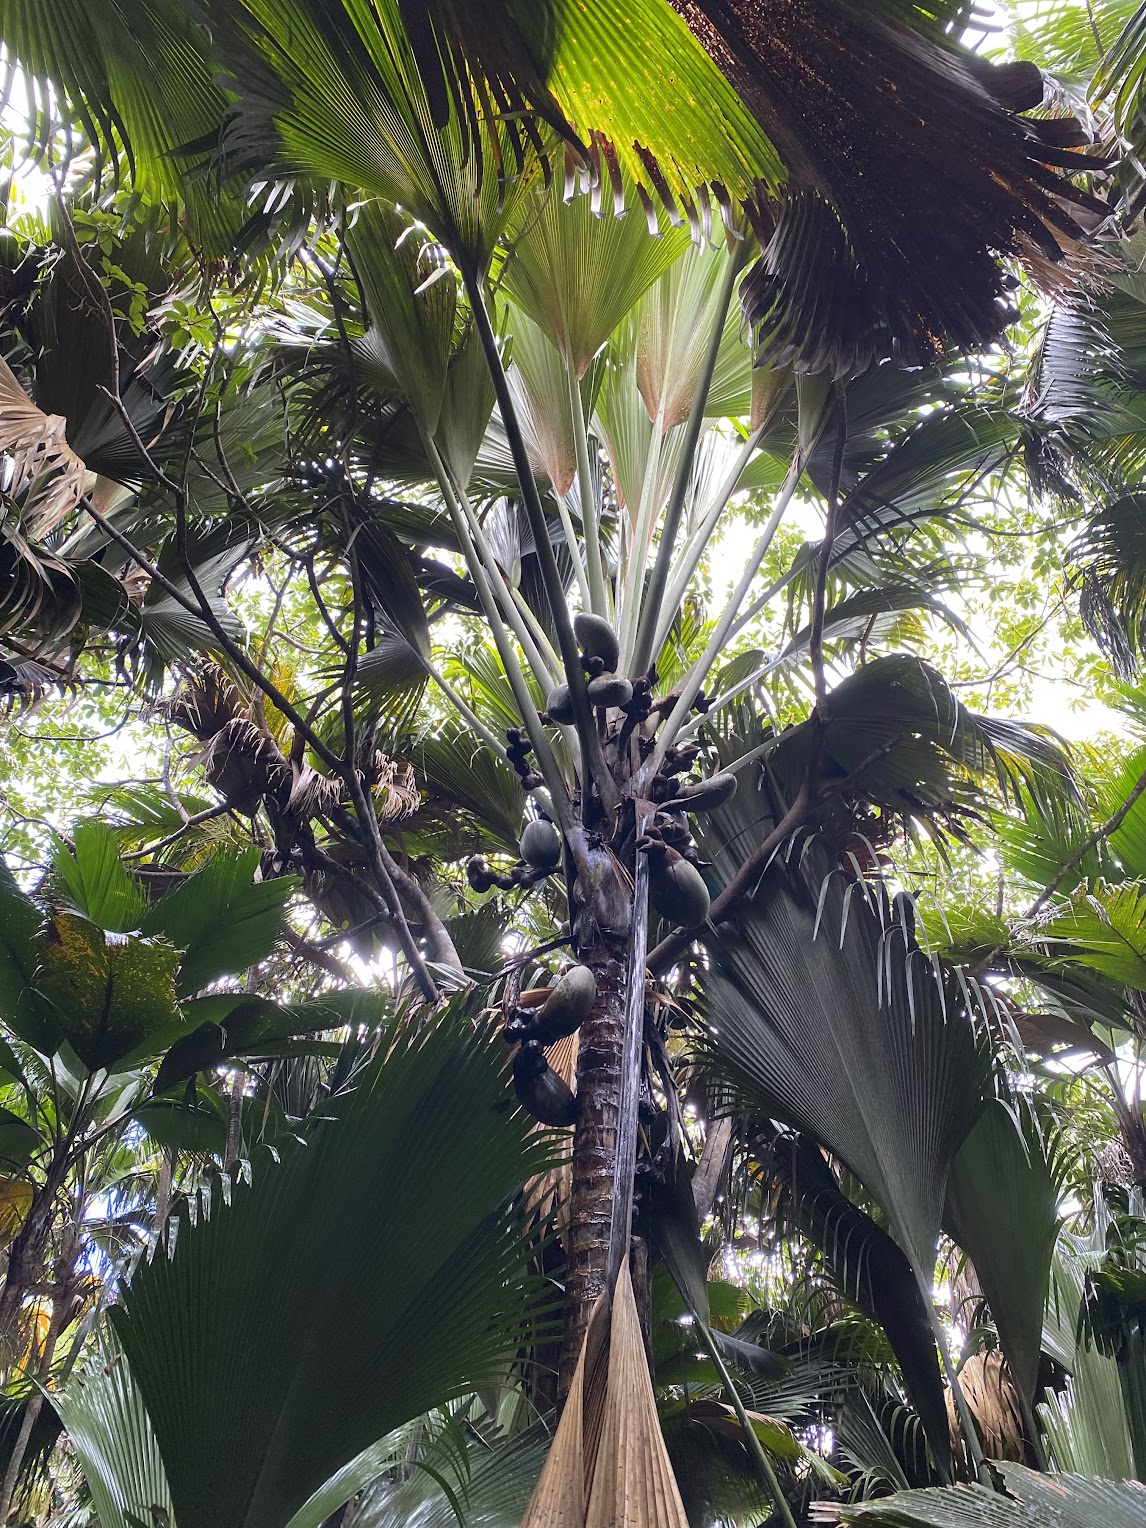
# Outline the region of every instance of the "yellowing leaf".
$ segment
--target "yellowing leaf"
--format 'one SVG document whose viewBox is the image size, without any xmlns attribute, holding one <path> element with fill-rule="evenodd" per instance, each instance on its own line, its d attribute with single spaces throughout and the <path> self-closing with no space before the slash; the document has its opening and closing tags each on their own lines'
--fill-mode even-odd
<svg viewBox="0 0 1146 1528">
<path fill-rule="evenodd" d="M 105 933 L 86 918 L 58 909 L 51 915 L 37 975 L 38 992 L 51 1006 L 60 1029 L 82 1062 L 90 1068 L 109 1067 L 140 1045 L 149 1034 L 163 1029 L 177 1019 L 175 980 L 180 961 L 179 952 L 165 941 Z"/>
<path fill-rule="evenodd" d="M 789 1427 L 783 1422 L 756 1411 L 745 1410 L 753 1431 L 767 1450 L 780 1458 L 794 1462 L 802 1456 L 801 1446 Z M 732 1406 L 713 1400 L 699 1400 L 689 1406 L 689 1415 L 693 1420 L 701 1423 L 711 1431 L 736 1441 L 743 1441 L 745 1432 Z"/>
<path fill-rule="evenodd" d="M 25 1222 L 33 1197 L 32 1186 L 26 1181 L 0 1176 L 0 1247 L 7 1246 L 19 1232 Z"/>
</svg>

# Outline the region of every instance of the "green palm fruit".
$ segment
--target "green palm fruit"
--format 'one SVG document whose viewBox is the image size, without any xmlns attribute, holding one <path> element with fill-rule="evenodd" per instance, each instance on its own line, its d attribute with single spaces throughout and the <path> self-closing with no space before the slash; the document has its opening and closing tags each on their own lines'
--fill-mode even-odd
<svg viewBox="0 0 1146 1528">
<path fill-rule="evenodd" d="M 574 1124 L 576 1117 L 576 1100 L 568 1086 L 548 1064 L 541 1044 L 533 1039 L 522 1043 L 514 1057 L 512 1067 L 515 1092 L 523 1108 L 541 1123 L 553 1126 L 568 1126 Z"/>
<path fill-rule="evenodd" d="M 587 691 L 590 702 L 593 706 L 603 708 L 624 706 L 632 699 L 632 685 L 627 679 L 609 671 L 589 681 Z"/>
<path fill-rule="evenodd" d="M 535 818 L 526 825 L 519 842 L 520 858 L 535 869 L 550 870 L 556 867 L 560 861 L 562 846 L 561 836 L 552 822 L 544 818 Z"/>
<path fill-rule="evenodd" d="M 724 805 L 734 797 L 738 788 L 737 776 L 728 770 L 712 776 L 695 784 L 682 787 L 674 799 L 690 813 L 705 812 Z"/>
<path fill-rule="evenodd" d="M 565 725 L 572 724 L 574 720 L 574 713 L 570 690 L 568 683 L 561 683 L 556 686 L 547 699 L 546 707 L 550 720 L 555 723 Z"/>
<path fill-rule="evenodd" d="M 618 638 L 609 622 L 602 617 L 588 612 L 582 612 L 574 617 L 574 630 L 582 652 L 587 656 L 603 659 L 606 670 L 615 670 L 620 654 Z"/>
<path fill-rule="evenodd" d="M 592 971 L 586 966 L 576 965 L 564 974 L 554 986 L 544 1004 L 532 1018 L 529 1027 L 529 1037 L 547 1046 L 559 1039 L 574 1033 L 590 1013 L 596 994 L 596 982 Z"/>
<path fill-rule="evenodd" d="M 655 908 L 665 919 L 687 929 L 698 927 L 707 920 L 710 903 L 709 892 L 700 871 L 688 861 L 670 851 L 654 860 L 650 857 L 650 897 Z"/>
</svg>

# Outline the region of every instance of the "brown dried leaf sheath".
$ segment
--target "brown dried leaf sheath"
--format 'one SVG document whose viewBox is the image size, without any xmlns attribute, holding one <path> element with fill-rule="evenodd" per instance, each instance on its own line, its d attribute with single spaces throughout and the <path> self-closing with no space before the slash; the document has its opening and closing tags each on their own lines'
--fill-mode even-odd
<svg viewBox="0 0 1146 1528">
<path fill-rule="evenodd" d="M 606 1312 L 604 1295 L 595 1304 L 562 1418 L 538 1484 L 523 1517 L 521 1528 L 682 1528 L 687 1528 L 687 1519 L 664 1445 L 627 1260 L 621 1266 L 610 1315 Z"/>
</svg>

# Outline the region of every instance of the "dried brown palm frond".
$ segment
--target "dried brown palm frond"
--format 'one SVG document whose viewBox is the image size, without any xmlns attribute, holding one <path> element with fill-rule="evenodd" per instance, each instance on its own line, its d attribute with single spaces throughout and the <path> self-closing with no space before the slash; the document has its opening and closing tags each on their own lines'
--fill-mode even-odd
<svg viewBox="0 0 1146 1528">
<path fill-rule="evenodd" d="M 9 456 L 6 490 L 13 497 L 26 494 L 29 529 L 35 537 L 49 533 L 76 508 L 81 498 L 94 480 L 85 463 L 67 442 L 65 417 L 46 413 L 33 402 L 7 363 L 0 357 L 0 449 Z"/>
<path fill-rule="evenodd" d="M 541 1219 L 554 1212 L 559 1233 L 564 1242 L 568 1228 L 568 1205 L 571 1182 L 571 1157 L 566 1157 L 526 1184 L 525 1197 L 527 1208 L 536 1212 Z M 560 1039 L 546 1051 L 547 1062 L 566 1085 L 575 1090 L 579 1030 L 571 1035 Z M 572 1140 L 572 1129 L 563 1132 Z M 538 1126 L 538 1130 L 550 1128 Z"/>
<path fill-rule="evenodd" d="M 276 746 L 247 717 L 236 717 L 225 725 L 207 744 L 203 760 L 207 780 L 235 811 L 251 816 L 255 814 L 264 796 L 289 778 L 289 768 Z"/>
<path fill-rule="evenodd" d="M 1020 1402 L 1000 1351 L 996 1349 L 971 1356 L 961 1368 L 959 1375 L 961 1387 L 980 1434 L 984 1453 L 989 1458 L 1026 1462 L 1027 1454 Z M 958 1443 L 962 1436 L 958 1418 L 949 1391 L 947 1401 L 953 1439 Z"/>
<path fill-rule="evenodd" d="M 521 1528 L 645 1528 L 686 1528 L 687 1519 L 662 1436 L 627 1259 L 620 1270 L 610 1310 L 603 1295 L 592 1312 L 564 1412 L 540 1478 L 522 1520 Z"/>
<path fill-rule="evenodd" d="M 287 805 L 289 811 L 304 819 L 328 815 L 340 805 L 345 795 L 345 790 L 341 781 L 333 780 L 304 762 L 292 761 L 292 782 Z"/>
<path fill-rule="evenodd" d="M 745 309 L 773 363 L 843 374 L 890 355 L 910 364 L 938 359 L 946 342 L 974 350 L 996 339 L 1009 319 L 1008 278 L 999 259 L 1014 256 L 1040 281 L 1078 249 L 1083 232 L 1108 212 L 1104 204 L 1073 184 L 1072 176 L 1105 167 L 1085 154 L 1087 135 L 1075 118 L 1023 116 L 1043 106 L 1043 79 L 1031 63 L 992 64 L 936 34 L 925 36 L 851 0 L 670 0 L 763 126 L 789 171 L 782 202 L 759 199 L 755 212 L 764 253 L 744 284 Z"/>
<path fill-rule="evenodd" d="M 375 752 L 372 773 L 375 780 L 375 798 L 377 814 L 382 823 L 396 822 L 413 814 L 421 803 L 421 795 L 417 785 L 413 767 L 407 762 L 395 760 L 380 752 Z"/>
<path fill-rule="evenodd" d="M 214 664 L 206 664 L 185 679 L 174 697 L 160 708 L 167 720 L 192 734 L 202 742 L 209 742 L 228 722 L 245 713 L 244 701 L 237 688 L 221 668 Z"/>
</svg>

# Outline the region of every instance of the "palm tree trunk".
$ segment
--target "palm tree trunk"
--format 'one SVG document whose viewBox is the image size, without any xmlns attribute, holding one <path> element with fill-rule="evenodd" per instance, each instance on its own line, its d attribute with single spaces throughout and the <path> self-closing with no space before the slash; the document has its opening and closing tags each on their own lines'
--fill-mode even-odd
<svg viewBox="0 0 1146 1528">
<path fill-rule="evenodd" d="M 42 1352 L 38 1356 L 34 1354 L 30 1368 L 34 1366 L 45 1379 L 51 1366 L 56 1346 L 68 1320 L 74 1291 L 75 1267 L 78 1248 L 78 1239 L 74 1226 L 66 1238 L 66 1243 L 58 1265 L 52 1312 Z M 33 1431 L 41 1413 L 45 1398 L 42 1390 L 38 1390 L 28 1400 L 20 1428 L 0 1488 L 0 1525 L 7 1524 L 21 1471 Z"/>
<path fill-rule="evenodd" d="M 597 984 L 596 1002 L 579 1033 L 577 1069 L 578 1118 L 574 1138 L 570 1195 L 565 1331 L 558 1387 L 563 1398 L 569 1387 L 591 1311 L 606 1284 L 612 1222 L 627 991 L 627 940 L 600 938 L 593 948 L 580 950 L 580 959 L 593 970 Z"/>
<path fill-rule="evenodd" d="M 574 944 L 580 960 L 593 970 L 597 986 L 595 1005 L 580 1029 L 577 1072 L 578 1120 L 574 1138 L 570 1197 L 565 1330 L 559 1378 L 559 1394 L 563 1397 L 572 1378 L 591 1311 L 601 1292 L 611 1285 L 630 1246 L 639 1100 L 643 1053 L 644 981 L 647 941 L 647 862 L 642 855 L 623 867 L 607 848 L 587 851 L 574 891 Z M 635 815 L 634 828 L 643 824 Z"/>
<path fill-rule="evenodd" d="M 52 1228 L 56 1195 L 67 1173 L 67 1141 L 57 1144 L 44 1186 L 35 1195 L 24 1224 L 10 1246 L 4 1283 L 0 1291 L 0 1352 L 6 1352 L 15 1337 L 20 1313 L 28 1286 L 42 1278 L 44 1260 Z"/>
<path fill-rule="evenodd" d="M 229 1171 L 238 1158 L 242 1142 L 242 1106 L 245 1084 L 245 1074 L 241 1069 L 237 1069 L 232 1076 L 228 1102 L 228 1120 L 224 1159 L 224 1170 Z"/>
</svg>

